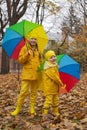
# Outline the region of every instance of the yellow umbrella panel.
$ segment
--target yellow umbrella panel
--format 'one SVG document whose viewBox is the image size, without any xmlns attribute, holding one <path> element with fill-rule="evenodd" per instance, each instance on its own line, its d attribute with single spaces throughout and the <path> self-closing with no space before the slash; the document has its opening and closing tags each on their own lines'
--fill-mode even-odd
<svg viewBox="0 0 87 130">
<path fill-rule="evenodd" d="M 36 38 L 37 38 L 39 50 L 40 50 L 42 53 L 48 41 L 48 38 L 45 31 L 44 30 L 43 26 L 38 26 L 38 27 L 29 32 L 25 35 L 25 37 L 28 41 L 31 37 Z"/>
</svg>

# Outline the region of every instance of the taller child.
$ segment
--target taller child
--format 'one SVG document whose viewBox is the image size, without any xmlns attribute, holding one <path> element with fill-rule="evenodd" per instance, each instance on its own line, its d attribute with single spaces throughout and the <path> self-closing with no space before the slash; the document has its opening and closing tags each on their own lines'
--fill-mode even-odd
<svg viewBox="0 0 87 130">
<path fill-rule="evenodd" d="M 30 98 L 30 109 L 29 113 L 32 115 L 35 115 L 36 114 L 35 110 L 34 106 L 35 108 L 36 94 L 37 96 L 38 83 L 37 85 L 38 79 L 38 74 L 37 70 L 40 64 L 41 60 L 40 54 L 38 50 L 38 45 L 37 36 L 36 34 L 32 36 L 29 40 L 24 46 L 21 50 L 19 56 L 18 61 L 21 65 L 22 63 L 22 70 L 21 79 L 22 77 L 21 88 L 20 93 L 18 97 L 16 109 L 10 114 L 14 116 L 18 114 L 19 114 L 22 108 L 22 106 L 26 97 L 28 93 L 28 90 L 31 89 Z"/>
</svg>

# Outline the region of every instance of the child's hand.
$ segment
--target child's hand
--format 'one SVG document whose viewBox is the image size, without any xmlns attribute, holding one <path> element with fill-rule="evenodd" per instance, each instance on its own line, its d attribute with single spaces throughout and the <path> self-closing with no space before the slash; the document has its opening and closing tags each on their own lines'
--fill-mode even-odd
<svg viewBox="0 0 87 130">
<path fill-rule="evenodd" d="M 65 84 L 61 86 L 64 90 L 66 88 L 66 84 Z"/>
<path fill-rule="evenodd" d="M 29 55 L 30 55 L 30 51 L 28 50 L 26 54 Z"/>
<path fill-rule="evenodd" d="M 28 55 L 30 55 L 30 51 L 28 51 Z"/>
</svg>

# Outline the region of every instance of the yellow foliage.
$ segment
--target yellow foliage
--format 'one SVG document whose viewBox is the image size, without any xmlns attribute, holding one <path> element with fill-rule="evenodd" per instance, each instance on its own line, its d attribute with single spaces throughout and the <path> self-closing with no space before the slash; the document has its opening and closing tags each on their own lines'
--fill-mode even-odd
<svg viewBox="0 0 87 130">
<path fill-rule="evenodd" d="M 47 3 L 46 1 L 47 8 L 48 8 L 50 13 L 53 14 L 57 14 L 58 12 L 58 11 L 62 8 L 55 3 L 50 1 L 48 1 Z"/>
<path fill-rule="evenodd" d="M 79 47 L 86 47 L 87 45 L 87 26 L 83 26 L 82 28 L 82 32 L 81 33 L 74 36 L 74 43 L 76 43 L 76 46 Z"/>
</svg>

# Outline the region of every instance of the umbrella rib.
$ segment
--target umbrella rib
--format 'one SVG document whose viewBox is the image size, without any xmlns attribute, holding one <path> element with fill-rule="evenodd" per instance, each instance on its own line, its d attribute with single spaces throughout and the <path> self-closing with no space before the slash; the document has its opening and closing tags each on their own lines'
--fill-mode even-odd
<svg viewBox="0 0 87 130">
<path fill-rule="evenodd" d="M 58 63 L 58 65 L 61 61 L 61 58 Z M 65 56 L 63 53 L 62 58 Z"/>
</svg>

